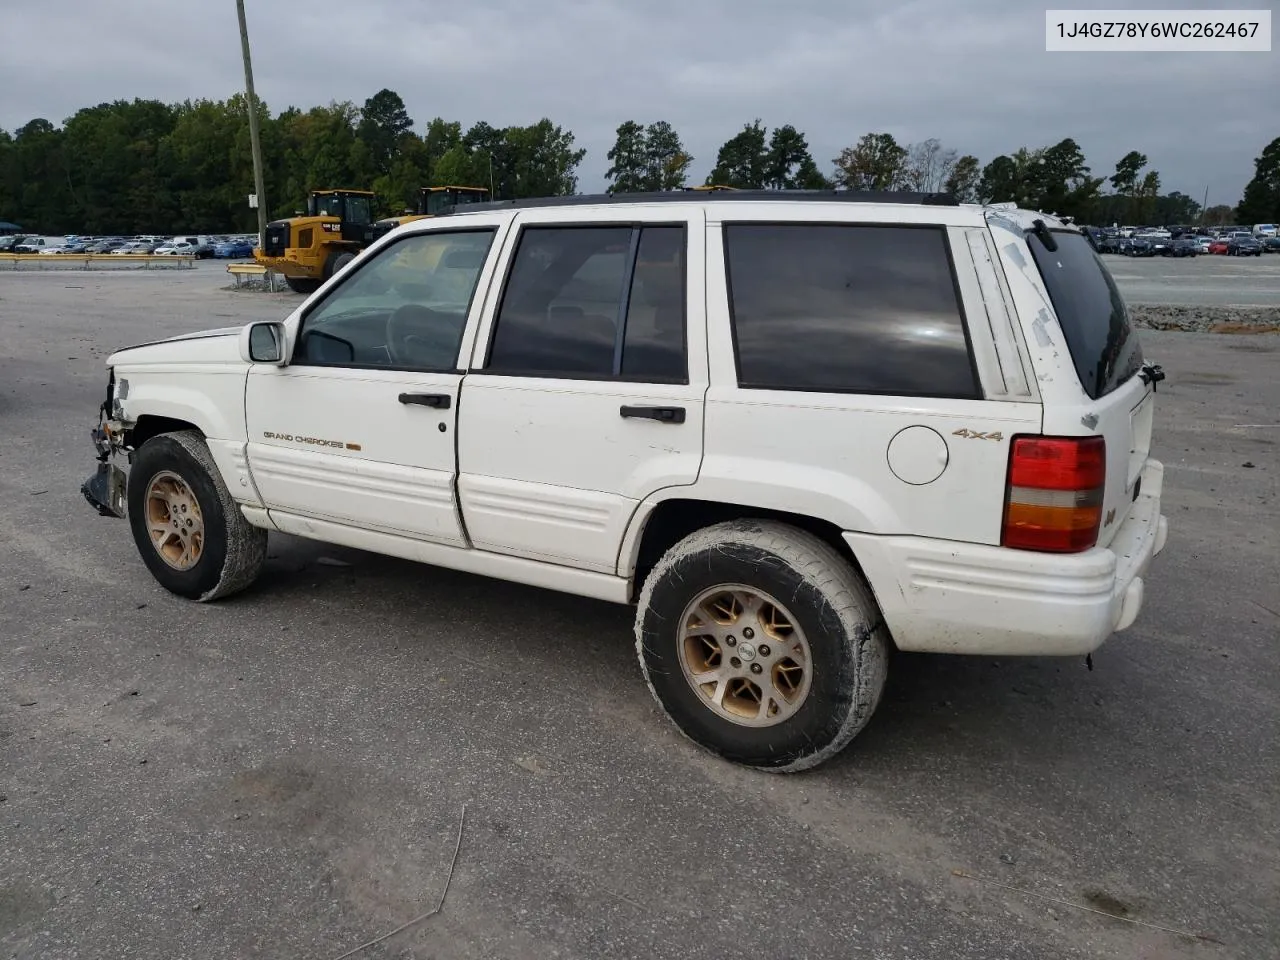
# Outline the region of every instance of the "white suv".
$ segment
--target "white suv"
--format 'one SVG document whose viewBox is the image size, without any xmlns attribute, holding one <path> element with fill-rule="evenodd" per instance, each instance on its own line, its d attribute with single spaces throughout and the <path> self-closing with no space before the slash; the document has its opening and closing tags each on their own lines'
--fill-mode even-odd
<svg viewBox="0 0 1280 960">
<path fill-rule="evenodd" d="M 885 683 L 890 650 L 1009 655 L 1084 655 L 1133 622 L 1143 601 L 1143 576 L 1168 535 L 1160 509 L 1162 465 L 1148 456 L 1159 367 L 1148 364 L 1111 275 L 1078 230 L 1043 214 L 910 194 L 713 192 L 482 203 L 402 226 L 364 251 L 286 318 L 164 340 L 115 352 L 97 445 L 100 465 L 83 490 L 101 513 L 128 517 L 141 557 L 164 588 L 206 601 L 246 588 L 263 563 L 270 530 L 637 606 L 635 634 L 641 668 L 661 706 L 690 738 L 729 760 L 781 772 L 808 768 L 837 753 L 870 719 Z M 127 450 L 128 478 L 112 459 Z"/>
</svg>

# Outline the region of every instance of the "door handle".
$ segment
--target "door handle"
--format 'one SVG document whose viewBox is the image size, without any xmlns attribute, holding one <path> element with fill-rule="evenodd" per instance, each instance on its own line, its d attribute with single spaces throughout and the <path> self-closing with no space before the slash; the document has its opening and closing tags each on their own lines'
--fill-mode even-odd
<svg viewBox="0 0 1280 960">
<path fill-rule="evenodd" d="M 624 406 L 620 407 L 620 415 L 625 418 L 645 418 L 667 423 L 685 423 L 686 415 L 685 407 Z"/>
<path fill-rule="evenodd" d="M 447 394 L 407 393 L 400 393 L 398 400 L 403 404 L 415 404 L 440 409 L 448 409 L 451 405 L 451 396 Z"/>
</svg>

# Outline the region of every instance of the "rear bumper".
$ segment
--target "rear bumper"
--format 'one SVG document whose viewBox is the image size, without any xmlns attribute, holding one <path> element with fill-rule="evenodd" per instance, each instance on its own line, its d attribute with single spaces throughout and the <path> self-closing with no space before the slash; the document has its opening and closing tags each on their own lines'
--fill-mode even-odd
<svg viewBox="0 0 1280 960">
<path fill-rule="evenodd" d="M 886 537 L 849 533 L 844 535 L 863 568 L 898 648 L 909 651 L 961 654 L 1049 656 L 1083 655 L 1099 647 L 1111 634 L 1132 625 L 1144 601 L 1144 579 L 1152 559 L 1164 548 L 1168 531 L 1167 519 L 1160 513 L 1163 465 L 1149 459 L 1142 473 L 1141 493 L 1109 545 L 1077 554 L 1057 555 L 913 537 Z"/>
</svg>

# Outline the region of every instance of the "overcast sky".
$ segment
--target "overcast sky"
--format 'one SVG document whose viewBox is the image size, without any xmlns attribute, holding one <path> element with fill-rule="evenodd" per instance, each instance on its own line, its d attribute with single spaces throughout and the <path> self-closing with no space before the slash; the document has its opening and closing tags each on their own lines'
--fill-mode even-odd
<svg viewBox="0 0 1280 960">
<path fill-rule="evenodd" d="M 1076 138 L 1096 175 L 1107 175 L 1130 148 L 1144 152 L 1169 188 L 1215 203 L 1237 203 L 1262 147 L 1280 133 L 1280 52 L 1250 54 L 1045 53 L 1044 4 L 1020 0 L 329 0 L 248 0 L 256 89 L 273 111 L 345 99 L 359 103 L 384 86 L 399 92 L 419 127 L 433 116 L 501 126 L 530 123 L 546 115 L 572 132 L 588 153 L 579 170 L 579 190 L 600 190 L 615 129 L 622 120 L 667 120 L 677 128 L 694 158 L 691 182 L 702 182 L 721 143 L 757 116 L 769 127 L 790 123 L 805 133 L 818 165 L 827 172 L 839 150 L 868 131 L 888 131 L 904 143 L 934 137 L 985 162 L 999 154 Z M 5 0 L 0 61 L 0 126 L 11 130 L 38 116 L 60 124 L 79 107 L 120 98 L 226 98 L 244 86 L 234 0 L 57 0 L 48 3 Z M 1228 9 L 1277 7 L 1277 0 L 1061 0 L 1053 7 L 1092 8 Z"/>
</svg>

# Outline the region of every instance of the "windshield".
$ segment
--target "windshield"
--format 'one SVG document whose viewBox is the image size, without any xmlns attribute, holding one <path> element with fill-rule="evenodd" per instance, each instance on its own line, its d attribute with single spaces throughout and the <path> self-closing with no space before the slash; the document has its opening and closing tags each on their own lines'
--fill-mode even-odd
<svg viewBox="0 0 1280 960">
<path fill-rule="evenodd" d="M 1027 241 L 1045 284 L 1065 337 L 1081 384 L 1088 396 L 1097 399 L 1111 392 L 1136 374 L 1142 363 L 1141 346 L 1121 294 L 1105 265 L 1081 234 L 1067 231 L 1054 231 L 1058 249 L 1050 252 L 1033 232 L 1028 232 Z"/>
<path fill-rule="evenodd" d="M 372 223 L 370 198 L 363 196 L 351 196 L 346 198 L 346 215 L 344 219 L 348 222 L 359 224 Z"/>
<path fill-rule="evenodd" d="M 457 205 L 483 202 L 488 199 L 486 193 L 476 191 L 442 190 L 427 193 L 424 213 L 433 215 L 438 214 L 452 205 Z"/>
<path fill-rule="evenodd" d="M 331 216 L 341 218 L 343 211 L 343 198 L 335 195 L 319 195 L 315 198 L 315 215 L 322 216 Z"/>
</svg>

